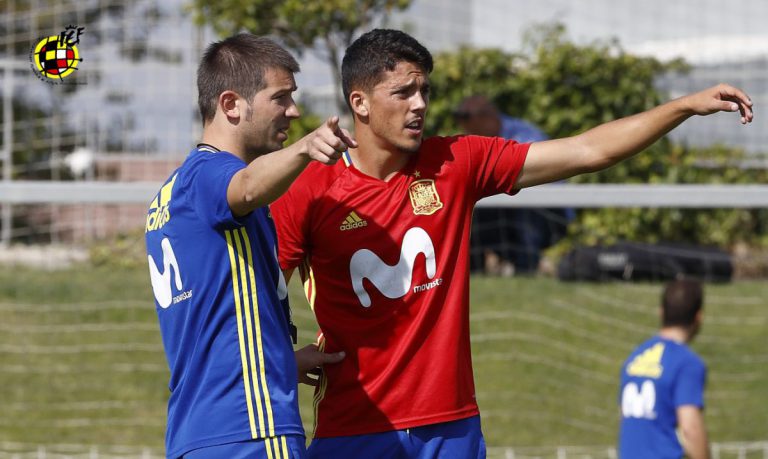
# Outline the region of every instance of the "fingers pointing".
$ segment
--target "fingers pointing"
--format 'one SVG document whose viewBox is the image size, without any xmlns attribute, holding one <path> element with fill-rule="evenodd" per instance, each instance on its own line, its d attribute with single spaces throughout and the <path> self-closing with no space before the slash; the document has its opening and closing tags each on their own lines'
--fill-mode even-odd
<svg viewBox="0 0 768 459">
<path fill-rule="evenodd" d="M 319 162 L 330 165 L 335 164 L 342 154 L 350 147 L 356 147 L 357 143 L 348 131 L 339 127 L 339 116 L 331 116 L 317 129 L 307 136 L 308 151 L 307 152 L 310 158 Z"/>
<path fill-rule="evenodd" d="M 344 143 L 348 146 L 353 148 L 357 148 L 358 145 L 356 141 L 347 130 L 342 128 L 341 130 L 340 128 L 340 136 L 339 136 Z"/>
<path fill-rule="evenodd" d="M 338 128 L 339 118 L 339 117 L 335 115 L 330 117 L 326 120 L 326 125 L 332 132 L 336 132 Z"/>
</svg>

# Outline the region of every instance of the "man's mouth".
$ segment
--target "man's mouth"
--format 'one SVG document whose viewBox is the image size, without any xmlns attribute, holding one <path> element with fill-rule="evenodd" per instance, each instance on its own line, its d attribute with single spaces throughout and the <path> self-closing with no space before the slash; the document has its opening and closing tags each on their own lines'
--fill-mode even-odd
<svg viewBox="0 0 768 459">
<path fill-rule="evenodd" d="M 405 126 L 408 131 L 414 134 L 419 134 L 422 132 L 423 128 L 423 119 L 419 118 L 410 122 Z"/>
</svg>

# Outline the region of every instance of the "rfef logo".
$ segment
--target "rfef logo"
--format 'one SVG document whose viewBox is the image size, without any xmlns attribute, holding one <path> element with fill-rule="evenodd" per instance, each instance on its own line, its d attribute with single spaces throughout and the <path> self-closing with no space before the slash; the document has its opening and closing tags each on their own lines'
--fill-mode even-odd
<svg viewBox="0 0 768 459">
<path fill-rule="evenodd" d="M 30 53 L 30 59 L 33 72 L 44 81 L 54 84 L 58 84 L 75 71 L 82 60 L 77 45 L 85 28 L 69 25 L 58 35 L 49 36 L 39 40 Z"/>
</svg>

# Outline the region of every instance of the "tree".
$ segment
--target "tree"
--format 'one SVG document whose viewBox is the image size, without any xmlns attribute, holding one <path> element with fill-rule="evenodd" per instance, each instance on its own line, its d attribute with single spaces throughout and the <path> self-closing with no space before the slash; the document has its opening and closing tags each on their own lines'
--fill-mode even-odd
<svg viewBox="0 0 768 459">
<path fill-rule="evenodd" d="M 523 59 L 521 55 L 509 54 L 497 49 L 477 49 L 462 47 L 456 52 L 442 53 L 435 56 L 435 68 L 430 77 L 431 94 L 428 117 L 425 129 L 428 133 L 448 135 L 456 133 L 458 129 L 451 116 L 452 112 L 463 98 L 477 94 L 482 94 L 494 101 L 501 110 L 507 112 L 514 107 L 528 107 L 531 96 L 522 85 L 523 81 L 520 77 L 520 64 Z"/>
<path fill-rule="evenodd" d="M 120 151 L 131 148 L 131 140 L 114 126 L 129 130 L 133 113 L 126 108 L 131 95 L 120 91 L 98 91 L 109 86 L 101 83 L 101 69 L 90 60 L 99 58 L 90 51 L 104 43 L 120 45 L 116 55 L 108 58 L 117 67 L 127 58 L 132 62 L 151 60 L 166 62 L 173 58 L 164 48 L 151 47 L 146 38 L 165 13 L 156 2 L 127 2 L 123 0 L 0 0 L 0 36 L 7 37 L 0 49 L 0 58 L 6 62 L 0 72 L 15 72 L 12 91 L 0 93 L 0 107 L 9 97 L 11 110 L 2 110 L 2 124 L 11 126 L 13 138 L 11 164 L 3 164 L 0 171 L 14 179 L 31 180 L 71 180 L 72 175 L 59 158 L 97 137 L 81 133 L 96 132 L 97 121 L 104 120 L 107 107 L 115 109 L 117 123 L 110 123 L 105 133 L 107 150 Z M 41 39 L 61 33 L 69 24 L 86 28 L 78 46 L 85 62 L 67 82 L 75 83 L 52 86 L 37 80 L 30 68 L 30 52 Z M 25 229 L 12 237 L 18 242 L 49 242 L 61 230 L 47 227 L 53 217 L 46 212 L 47 205 L 38 207 L 27 205 L 19 212 L 13 211 L 12 220 L 4 217 L 3 225 Z M 82 90 L 101 95 L 98 111 L 89 113 L 73 103 Z M 130 13 L 145 19 L 131 27 L 109 27 L 103 25 Z M 75 82 L 93 83 L 98 87 L 95 91 L 91 85 L 82 85 Z M 9 139 L 1 138 L 3 146 Z"/>
<path fill-rule="evenodd" d="M 93 55 L 87 53 L 104 43 L 115 43 L 119 45 L 119 55 L 110 57 L 111 62 L 120 65 L 119 59 L 127 59 L 133 62 L 152 60 L 160 62 L 172 62 L 180 57 L 158 46 L 151 47 L 146 37 L 154 29 L 158 27 L 164 14 L 161 8 L 151 2 L 128 3 L 123 0 L 18 0 L 14 1 L 0 0 L 0 8 L 3 18 L 0 22 L 0 35 L 10 37 L 0 49 L 0 58 L 26 63 L 30 58 L 30 46 L 45 37 L 59 34 L 67 25 L 84 26 L 84 33 L 78 46 L 81 52 L 86 51 L 84 62 L 70 81 L 90 81 L 100 86 L 101 70 L 91 64 Z M 86 126 L 76 126 L 60 111 L 81 91 L 93 90 L 91 85 L 64 84 L 54 87 L 33 80 L 32 86 L 22 91 L 15 91 L 12 96 L 15 145 L 12 162 L 20 171 L 14 170 L 13 175 L 17 178 L 55 179 L 66 178 L 67 174 L 48 161 L 54 149 L 53 144 L 40 141 L 56 136 L 55 149 L 60 152 L 71 151 L 75 146 L 75 132 L 79 129 L 83 130 Z M 120 110 L 119 125 L 121 129 L 129 130 L 134 114 L 126 109 L 131 95 L 117 91 L 105 91 L 99 107 L 116 107 Z M 120 18 L 130 12 L 145 19 L 129 28 L 98 26 L 103 19 L 112 20 Z M 113 128 L 107 135 L 106 150 L 121 151 L 132 147 L 123 143 L 123 132 Z M 94 123 L 97 116 L 104 116 L 104 111 L 85 122 Z M 16 86 L 24 84 L 24 79 L 17 79 Z M 47 93 L 45 98 L 31 96 L 40 96 L 41 91 Z"/>
<path fill-rule="evenodd" d="M 375 23 L 384 22 L 393 10 L 402 10 L 410 5 L 411 0 L 329 0 L 319 1 L 287 0 L 222 0 L 215 2 L 193 0 L 192 7 L 196 22 L 200 24 L 211 24 L 216 32 L 225 37 L 243 29 L 259 35 L 275 35 L 289 48 L 301 56 L 306 49 L 314 52 L 328 64 L 333 76 L 335 98 L 340 111 L 345 112 L 346 106 L 341 90 L 341 59 L 344 52 L 359 32 L 367 29 Z"/>
<path fill-rule="evenodd" d="M 458 133 L 450 113 L 465 96 L 482 93 L 493 100 L 502 112 L 525 119 L 537 125 L 551 137 L 558 138 L 576 134 L 605 122 L 646 110 L 666 99 L 654 86 L 654 80 L 666 72 L 684 72 L 689 67 L 682 61 L 661 62 L 653 58 L 634 56 L 624 51 L 617 41 L 597 42 L 586 45 L 577 45 L 567 40 L 564 26 L 556 24 L 536 27 L 537 32 L 526 34 L 524 50 L 514 54 L 492 49 L 464 49 L 435 56 L 435 69 L 430 79 L 434 97 L 430 105 L 427 128 L 429 133 L 447 135 Z M 646 242 L 671 241 L 732 246 L 739 241 L 761 246 L 768 244 L 764 235 L 768 225 L 768 211 L 748 209 L 634 209 L 583 209 L 570 228 L 566 244 L 611 242 L 619 238 Z M 694 149 L 674 144 L 665 137 L 637 156 L 599 173 L 581 175 L 570 180 L 576 183 L 766 183 L 768 172 L 762 170 L 742 170 L 737 163 L 743 152 L 722 146 Z"/>
<path fill-rule="evenodd" d="M 565 28 L 561 24 L 537 25 L 525 35 L 523 52 L 513 54 L 494 49 L 463 48 L 456 52 L 441 53 L 435 57 L 435 70 L 430 78 L 435 97 L 430 106 L 430 116 L 433 120 L 428 127 L 434 132 L 446 132 L 456 129 L 450 119 L 450 112 L 463 97 L 474 94 L 484 94 L 493 100 L 502 112 L 523 118 L 537 125 L 552 138 L 573 135 L 607 121 L 649 109 L 662 101 L 663 97 L 654 87 L 654 79 L 665 72 L 687 70 L 686 64 L 679 60 L 663 63 L 653 58 L 639 57 L 626 53 L 616 41 L 598 42 L 581 46 L 567 40 Z"/>
</svg>

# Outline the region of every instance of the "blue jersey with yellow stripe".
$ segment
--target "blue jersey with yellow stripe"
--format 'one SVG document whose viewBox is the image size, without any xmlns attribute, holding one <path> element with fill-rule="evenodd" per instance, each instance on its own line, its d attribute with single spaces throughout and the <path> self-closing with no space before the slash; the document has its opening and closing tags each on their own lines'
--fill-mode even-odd
<svg viewBox="0 0 768 459">
<path fill-rule="evenodd" d="M 192 151 L 182 166 L 173 173 L 150 205 L 145 230 L 149 269 L 162 336 L 170 371 L 166 448 L 168 457 L 178 457 L 193 449 L 251 439 L 277 438 L 283 435 L 304 434 L 298 410 L 296 365 L 291 342 L 287 290 L 276 259 L 276 238 L 273 224 L 267 208 L 261 208 L 240 219 L 232 215 L 227 199 L 227 188 L 234 174 L 247 165 L 233 154 L 201 146 Z M 279 441 L 269 443 L 275 446 L 274 457 L 281 458 Z"/>
</svg>

